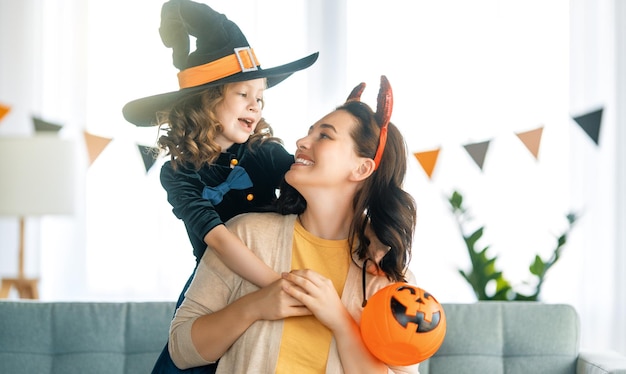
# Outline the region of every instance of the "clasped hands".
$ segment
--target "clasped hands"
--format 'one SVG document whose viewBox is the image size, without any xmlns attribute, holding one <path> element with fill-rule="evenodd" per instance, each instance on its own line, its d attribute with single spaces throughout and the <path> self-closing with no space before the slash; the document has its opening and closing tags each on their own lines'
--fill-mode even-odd
<svg viewBox="0 0 626 374">
<path fill-rule="evenodd" d="M 311 269 L 299 269 L 282 273 L 279 279 L 260 289 L 256 293 L 258 298 L 255 304 L 259 313 L 258 319 L 269 320 L 277 320 L 289 317 L 313 315 L 323 324 L 333 331 L 346 324 L 344 318 L 351 317 L 342 302 L 331 280 Z M 374 253 L 375 261 L 368 261 L 367 272 L 376 275 L 380 275 L 381 271 L 377 264 L 387 252 L 379 250 Z"/>
<path fill-rule="evenodd" d="M 259 314 L 259 319 L 268 320 L 277 320 L 297 316 L 314 315 L 323 324 L 333 331 L 337 324 L 341 324 L 347 313 L 331 280 L 313 270 L 307 269 L 300 269 L 282 273 L 281 278 L 262 288 L 256 292 L 258 298 L 255 304 Z"/>
</svg>

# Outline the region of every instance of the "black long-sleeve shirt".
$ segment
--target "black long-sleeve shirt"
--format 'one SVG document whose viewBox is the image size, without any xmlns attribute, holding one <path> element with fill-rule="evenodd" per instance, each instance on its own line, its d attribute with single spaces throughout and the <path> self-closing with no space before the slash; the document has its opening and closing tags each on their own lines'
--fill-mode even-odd
<svg viewBox="0 0 626 374">
<path fill-rule="evenodd" d="M 160 182 L 167 192 L 167 198 L 173 209 L 173 213 L 184 222 L 193 250 L 196 261 L 200 260 L 206 248 L 204 238 L 209 231 L 218 225 L 239 214 L 247 212 L 256 212 L 268 210 L 277 197 L 276 193 L 286 173 L 294 161 L 294 157 L 286 151 L 281 144 L 271 141 L 253 143 L 251 147 L 247 143 L 234 145 L 221 155 L 214 164 L 205 166 L 196 172 L 193 167 L 179 167 L 175 172 L 169 160 L 161 168 Z M 245 168 L 254 186 L 243 190 L 231 190 L 224 195 L 222 202 L 214 206 L 211 202 L 203 198 L 202 194 L 205 186 L 214 187 L 225 181 L 230 172 L 233 159 L 237 160 L 236 165 Z"/>
</svg>

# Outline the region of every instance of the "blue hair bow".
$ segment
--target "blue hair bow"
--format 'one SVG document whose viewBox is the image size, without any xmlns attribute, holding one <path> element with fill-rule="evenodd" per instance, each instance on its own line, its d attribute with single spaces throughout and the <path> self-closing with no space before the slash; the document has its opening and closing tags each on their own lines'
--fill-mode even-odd
<svg viewBox="0 0 626 374">
<path fill-rule="evenodd" d="M 204 187 L 202 197 L 208 200 L 214 205 L 220 204 L 225 194 L 232 189 L 239 190 L 245 189 L 253 186 L 253 184 L 245 169 L 239 166 L 235 166 L 230 173 L 225 181 L 215 187 Z"/>
</svg>

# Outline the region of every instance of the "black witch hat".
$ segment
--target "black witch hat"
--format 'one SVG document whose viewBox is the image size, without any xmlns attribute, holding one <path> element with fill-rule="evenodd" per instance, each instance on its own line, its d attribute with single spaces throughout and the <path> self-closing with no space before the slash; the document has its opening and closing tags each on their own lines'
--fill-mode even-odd
<svg viewBox="0 0 626 374">
<path fill-rule="evenodd" d="M 165 46 L 173 49 L 173 64 L 178 70 L 179 90 L 138 99 L 127 103 L 122 110 L 125 118 L 130 122 L 138 126 L 148 126 L 155 125 L 157 111 L 166 110 L 182 97 L 205 89 L 212 86 L 261 78 L 266 78 L 268 88 L 276 85 L 295 72 L 309 67 L 317 60 L 319 53 L 317 52 L 298 60 L 272 68 L 262 69 L 254 51 L 237 25 L 222 14 L 215 11 L 207 5 L 187 0 L 170 0 L 162 6 L 160 32 L 161 38 Z M 196 50 L 190 53 L 190 35 L 196 37 Z"/>
</svg>

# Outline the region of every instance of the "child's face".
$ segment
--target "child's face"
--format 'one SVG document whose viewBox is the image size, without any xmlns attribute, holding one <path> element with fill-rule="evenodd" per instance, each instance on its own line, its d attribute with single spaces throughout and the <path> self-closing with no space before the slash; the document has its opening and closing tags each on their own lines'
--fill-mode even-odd
<svg viewBox="0 0 626 374">
<path fill-rule="evenodd" d="M 215 141 L 225 150 L 236 143 L 242 143 L 246 142 L 254 131 L 258 123 L 262 116 L 263 96 L 266 84 L 264 78 L 228 84 L 224 88 L 224 100 L 217 106 L 217 117 L 222 126 L 222 132 L 216 137 Z"/>
</svg>

